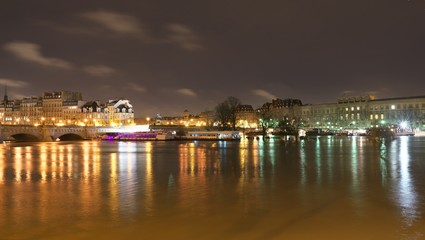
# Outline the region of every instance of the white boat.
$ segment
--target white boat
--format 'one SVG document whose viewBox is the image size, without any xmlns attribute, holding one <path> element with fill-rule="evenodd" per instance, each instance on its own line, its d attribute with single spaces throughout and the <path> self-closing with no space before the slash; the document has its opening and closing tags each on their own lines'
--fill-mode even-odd
<svg viewBox="0 0 425 240">
<path fill-rule="evenodd" d="M 102 140 L 123 141 L 152 141 L 159 140 L 163 141 L 168 140 L 172 140 L 174 139 L 174 135 L 170 132 L 161 132 L 147 131 L 145 132 L 138 132 L 112 133 L 108 133 L 103 136 L 102 135 Z"/>
<path fill-rule="evenodd" d="M 401 131 L 397 132 L 394 132 L 394 136 L 415 136 L 415 132 L 413 131 Z"/>
<path fill-rule="evenodd" d="M 190 131 L 192 132 L 188 132 L 185 136 L 180 136 L 179 139 L 184 140 L 240 140 L 240 136 L 238 131 Z"/>
</svg>

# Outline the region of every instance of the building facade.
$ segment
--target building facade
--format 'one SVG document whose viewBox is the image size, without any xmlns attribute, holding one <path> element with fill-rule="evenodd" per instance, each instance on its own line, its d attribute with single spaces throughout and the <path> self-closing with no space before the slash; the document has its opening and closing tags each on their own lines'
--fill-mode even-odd
<svg viewBox="0 0 425 240">
<path fill-rule="evenodd" d="M 0 103 L 0 120 L 2 125 L 55 125 L 59 126 L 68 125 L 93 126 L 111 126 L 134 125 L 134 114 L 133 107 L 128 99 L 121 99 L 111 100 L 103 104 L 98 101 L 83 101 L 81 92 L 61 91 L 54 91 L 52 92 L 44 92 L 41 97 L 32 97 L 15 100 L 9 100 L 6 91 L 3 99 Z"/>
<path fill-rule="evenodd" d="M 364 129 L 381 125 L 398 125 L 407 123 L 411 128 L 420 129 L 424 129 L 425 125 L 425 96 L 376 99 L 372 96 L 355 96 L 353 97 L 345 97 L 338 99 L 337 103 L 322 104 L 295 106 L 293 109 L 294 117 L 300 119 L 304 126 L 312 128 L 347 129 L 353 129 L 355 128 Z"/>
</svg>

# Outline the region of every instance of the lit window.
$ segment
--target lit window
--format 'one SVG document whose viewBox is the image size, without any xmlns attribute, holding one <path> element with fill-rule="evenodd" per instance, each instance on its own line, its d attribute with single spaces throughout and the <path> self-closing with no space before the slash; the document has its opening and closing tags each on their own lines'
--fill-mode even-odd
<svg viewBox="0 0 425 240">
<path fill-rule="evenodd" d="M 391 105 L 391 109 L 394 110 L 396 108 L 395 105 Z"/>
<path fill-rule="evenodd" d="M 384 114 L 381 114 L 381 119 L 384 119 Z"/>
<path fill-rule="evenodd" d="M 361 107 L 357 106 L 357 110 L 360 110 L 360 108 Z"/>
</svg>

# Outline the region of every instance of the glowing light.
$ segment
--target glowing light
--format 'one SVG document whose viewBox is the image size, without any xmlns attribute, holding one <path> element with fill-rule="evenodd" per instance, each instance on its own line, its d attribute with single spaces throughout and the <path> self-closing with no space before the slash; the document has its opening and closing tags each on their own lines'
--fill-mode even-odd
<svg viewBox="0 0 425 240">
<path fill-rule="evenodd" d="M 400 123 L 400 127 L 404 129 L 408 127 L 408 122 L 407 121 L 403 121 Z"/>
</svg>

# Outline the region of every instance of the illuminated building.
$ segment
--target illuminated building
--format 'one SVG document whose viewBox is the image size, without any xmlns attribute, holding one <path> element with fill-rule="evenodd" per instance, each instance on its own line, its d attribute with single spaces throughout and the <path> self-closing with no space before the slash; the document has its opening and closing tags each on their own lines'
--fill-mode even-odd
<svg viewBox="0 0 425 240">
<path fill-rule="evenodd" d="M 346 96 L 339 99 L 337 103 L 299 105 L 295 105 L 287 108 L 276 108 L 271 104 L 274 118 L 280 119 L 281 115 L 288 116 L 293 120 L 297 121 L 306 127 L 313 128 L 346 129 L 354 129 L 356 128 L 363 129 L 379 125 L 397 125 L 403 122 L 408 122 L 410 128 L 424 129 L 425 119 L 425 96 L 405 97 L 394 98 L 376 99 L 372 96 Z"/>
<path fill-rule="evenodd" d="M 134 112 L 129 100 L 124 99 L 110 100 L 106 103 L 102 104 L 98 101 L 83 101 L 81 92 L 59 91 L 45 92 L 42 97 L 31 97 L 18 100 L 9 100 L 7 94 L 7 90 L 5 90 L 4 100 L 0 102 L 0 118 L 1 124 L 10 125 L 55 125 L 59 126 L 68 125 L 93 126 L 105 126 L 109 125 L 113 126 L 134 125 Z"/>
<path fill-rule="evenodd" d="M 256 113 L 252 106 L 253 105 L 239 105 L 236 110 L 237 126 L 237 127 L 244 128 L 257 128 L 258 124 L 258 118 Z"/>
</svg>

